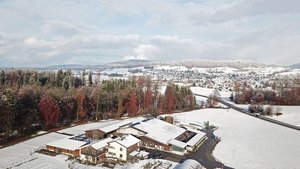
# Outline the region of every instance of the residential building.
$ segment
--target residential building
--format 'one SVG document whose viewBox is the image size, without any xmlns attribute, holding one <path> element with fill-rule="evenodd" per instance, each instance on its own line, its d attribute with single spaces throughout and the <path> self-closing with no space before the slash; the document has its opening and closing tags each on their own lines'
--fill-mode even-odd
<svg viewBox="0 0 300 169">
<path fill-rule="evenodd" d="M 121 137 L 113 140 L 108 143 L 109 144 L 108 148 L 107 157 L 110 158 L 116 159 L 122 161 L 127 161 L 130 153 L 131 153 L 134 151 L 139 151 L 139 149 L 141 144 L 141 140 L 131 135 L 125 135 Z"/>
<path fill-rule="evenodd" d="M 103 139 L 90 144 L 85 146 L 81 148 L 81 153 L 80 158 L 83 160 L 85 160 L 95 164 L 100 162 L 104 160 L 106 157 L 106 155 L 108 147 L 108 142 L 112 141 L 113 139 L 109 137 L 104 139 Z"/>
</svg>

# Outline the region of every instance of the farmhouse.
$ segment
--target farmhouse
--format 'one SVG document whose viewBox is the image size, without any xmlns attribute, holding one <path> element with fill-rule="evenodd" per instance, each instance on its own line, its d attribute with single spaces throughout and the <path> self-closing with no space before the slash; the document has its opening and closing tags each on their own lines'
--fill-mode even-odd
<svg viewBox="0 0 300 169">
<path fill-rule="evenodd" d="M 183 154 L 189 151 L 194 151 L 207 139 L 206 134 L 200 131 L 189 129 L 185 129 L 155 118 L 149 118 L 151 119 L 146 119 L 139 122 L 134 123 L 130 125 L 122 127 L 117 130 L 117 133 L 126 134 L 130 134 L 134 135 L 138 137 L 142 140 L 142 146 L 148 148 L 156 149 L 166 151 L 170 151 L 176 153 Z"/>
<path fill-rule="evenodd" d="M 106 158 L 106 154 L 108 146 L 108 142 L 112 141 L 113 139 L 109 137 L 107 138 L 106 138 L 96 142 L 90 144 L 82 147 L 81 149 L 81 153 L 80 158 L 83 160 L 85 160 L 95 164 L 98 163 L 102 161 Z"/>
<path fill-rule="evenodd" d="M 199 147 L 207 138 L 206 134 L 198 130 L 189 127 L 183 128 L 172 124 L 172 119 L 168 122 L 153 118 L 135 118 L 121 121 L 109 126 L 88 130 L 84 134 L 70 138 L 61 140 L 46 144 L 46 149 L 53 152 L 67 154 L 75 157 L 79 157 L 83 160 L 86 160 L 95 164 L 102 161 L 103 159 L 110 158 L 116 159 L 122 161 L 127 161 L 129 156 L 144 156 L 139 152 L 139 148 L 142 147 L 164 151 L 166 151 L 182 155 L 188 152 L 196 151 Z"/>
<path fill-rule="evenodd" d="M 125 135 L 121 137 L 116 139 L 115 139 L 108 143 L 109 145 L 107 155 L 107 157 L 115 159 L 122 161 L 127 161 L 130 153 L 134 152 L 135 151 L 139 151 L 140 146 L 141 144 L 141 140 L 131 135 Z"/>
<path fill-rule="evenodd" d="M 81 141 L 67 138 L 65 139 L 64 139 L 56 141 L 46 144 L 46 150 L 53 152 L 58 153 L 64 154 L 76 157 L 80 156 L 80 148 L 88 143 L 84 141 Z"/>
</svg>

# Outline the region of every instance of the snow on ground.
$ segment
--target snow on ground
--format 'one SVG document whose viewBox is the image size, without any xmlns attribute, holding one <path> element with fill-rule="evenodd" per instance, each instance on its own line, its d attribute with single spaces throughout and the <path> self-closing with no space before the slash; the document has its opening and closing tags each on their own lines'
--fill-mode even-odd
<svg viewBox="0 0 300 169">
<path fill-rule="evenodd" d="M 173 169 L 178 163 L 172 162 L 167 160 L 157 159 L 147 159 L 145 160 L 140 160 L 139 162 L 132 164 L 129 163 L 124 165 L 119 165 L 115 166 L 115 169 L 140 169 L 145 168 L 143 167 L 147 164 L 155 164 L 153 165 L 160 163 L 158 162 L 163 162 L 161 163 L 165 166 L 166 165 L 172 164 L 171 165 L 169 169 Z"/>
<path fill-rule="evenodd" d="M 190 70 L 184 66 L 160 66 L 158 65 L 154 67 L 154 69 L 161 70 L 172 70 L 181 71 L 185 71 Z"/>
<path fill-rule="evenodd" d="M 283 113 L 282 115 L 278 116 L 275 115 L 269 118 L 272 118 L 276 120 L 288 123 L 294 125 L 300 126 L 300 106 L 274 106 L 273 109 L 275 112 L 278 108 L 279 112 Z"/>
<path fill-rule="evenodd" d="M 42 168 L 61 168 L 61 164 L 56 166 L 56 160 L 51 160 L 51 159 L 50 155 L 45 161 L 45 158 L 40 154 L 34 153 L 36 154 L 32 154 L 33 151 L 41 147 L 46 143 L 54 141 L 68 137 L 68 136 L 56 133 L 52 133 L 37 137 L 15 145 L 1 149 L 0 150 L 0 168 L 7 168 L 11 167 L 16 168 L 35 168 L 33 167 Z M 40 166 L 42 165 L 46 165 L 44 167 Z"/>
<path fill-rule="evenodd" d="M 231 109 L 226 110 L 224 109 L 203 109 L 185 113 L 174 114 L 173 116 L 182 121 L 189 122 L 197 122 L 210 121 L 211 124 L 217 125 L 220 128 L 216 130 L 215 135 L 221 137 L 222 141 L 217 145 L 214 151 L 214 156 L 226 165 L 230 167 L 238 168 L 257 169 L 278 169 L 285 168 L 294 169 L 299 168 L 300 164 L 299 158 L 300 156 L 300 131 L 295 130 L 264 121 L 258 119 L 250 116 L 245 115 Z"/>
<path fill-rule="evenodd" d="M 206 96 L 208 96 L 213 93 L 215 89 L 210 88 L 196 87 L 192 87 L 190 88 L 193 93 L 196 94 L 200 94 Z M 231 94 L 231 92 L 227 91 L 219 91 L 219 92 L 221 96 L 221 98 L 229 98 Z"/>
<path fill-rule="evenodd" d="M 298 126 L 300 126 L 300 106 L 273 106 L 273 112 L 275 113 L 278 111 L 284 114 L 277 116 L 276 115 L 270 116 L 266 116 L 266 117 L 274 119 L 280 121 L 290 124 Z M 249 104 L 233 104 L 236 106 L 242 108 L 246 110 L 248 110 Z M 265 108 L 269 105 L 264 105 L 263 108 Z M 231 101 L 230 103 L 232 103 Z"/>
</svg>

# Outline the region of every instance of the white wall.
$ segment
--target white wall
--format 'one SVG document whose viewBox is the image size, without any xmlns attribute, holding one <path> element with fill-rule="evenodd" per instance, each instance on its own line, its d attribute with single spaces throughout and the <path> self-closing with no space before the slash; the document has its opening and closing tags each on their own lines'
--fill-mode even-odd
<svg viewBox="0 0 300 169">
<path fill-rule="evenodd" d="M 121 128 L 117 130 L 118 133 L 127 134 L 131 134 L 137 136 L 141 136 L 146 135 L 144 133 L 140 131 L 130 127 L 125 127 L 127 128 Z"/>
<path fill-rule="evenodd" d="M 120 144 L 116 142 L 112 142 L 110 143 L 109 144 L 109 149 L 108 147 L 107 157 L 112 157 L 117 158 L 123 161 L 127 161 L 127 148 L 126 148 Z M 122 158 L 121 156 L 122 154 Z"/>
</svg>

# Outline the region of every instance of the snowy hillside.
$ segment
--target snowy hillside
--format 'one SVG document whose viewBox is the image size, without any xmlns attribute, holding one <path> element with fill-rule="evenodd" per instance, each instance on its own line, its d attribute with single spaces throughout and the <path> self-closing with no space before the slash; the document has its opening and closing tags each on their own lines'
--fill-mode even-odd
<svg viewBox="0 0 300 169">
<path fill-rule="evenodd" d="M 235 168 L 256 169 L 281 169 L 285 168 L 294 169 L 299 168 L 300 162 L 299 163 L 300 151 L 300 135 L 299 131 L 294 130 L 273 124 L 242 114 L 234 110 L 214 109 L 205 109 L 201 110 L 198 110 L 186 113 L 174 114 L 173 116 L 182 121 L 189 122 L 197 122 L 210 121 L 211 124 L 217 125 L 220 128 L 216 130 L 215 135 L 221 137 L 222 141 L 217 145 L 214 151 L 214 156 L 227 166 Z"/>
</svg>

